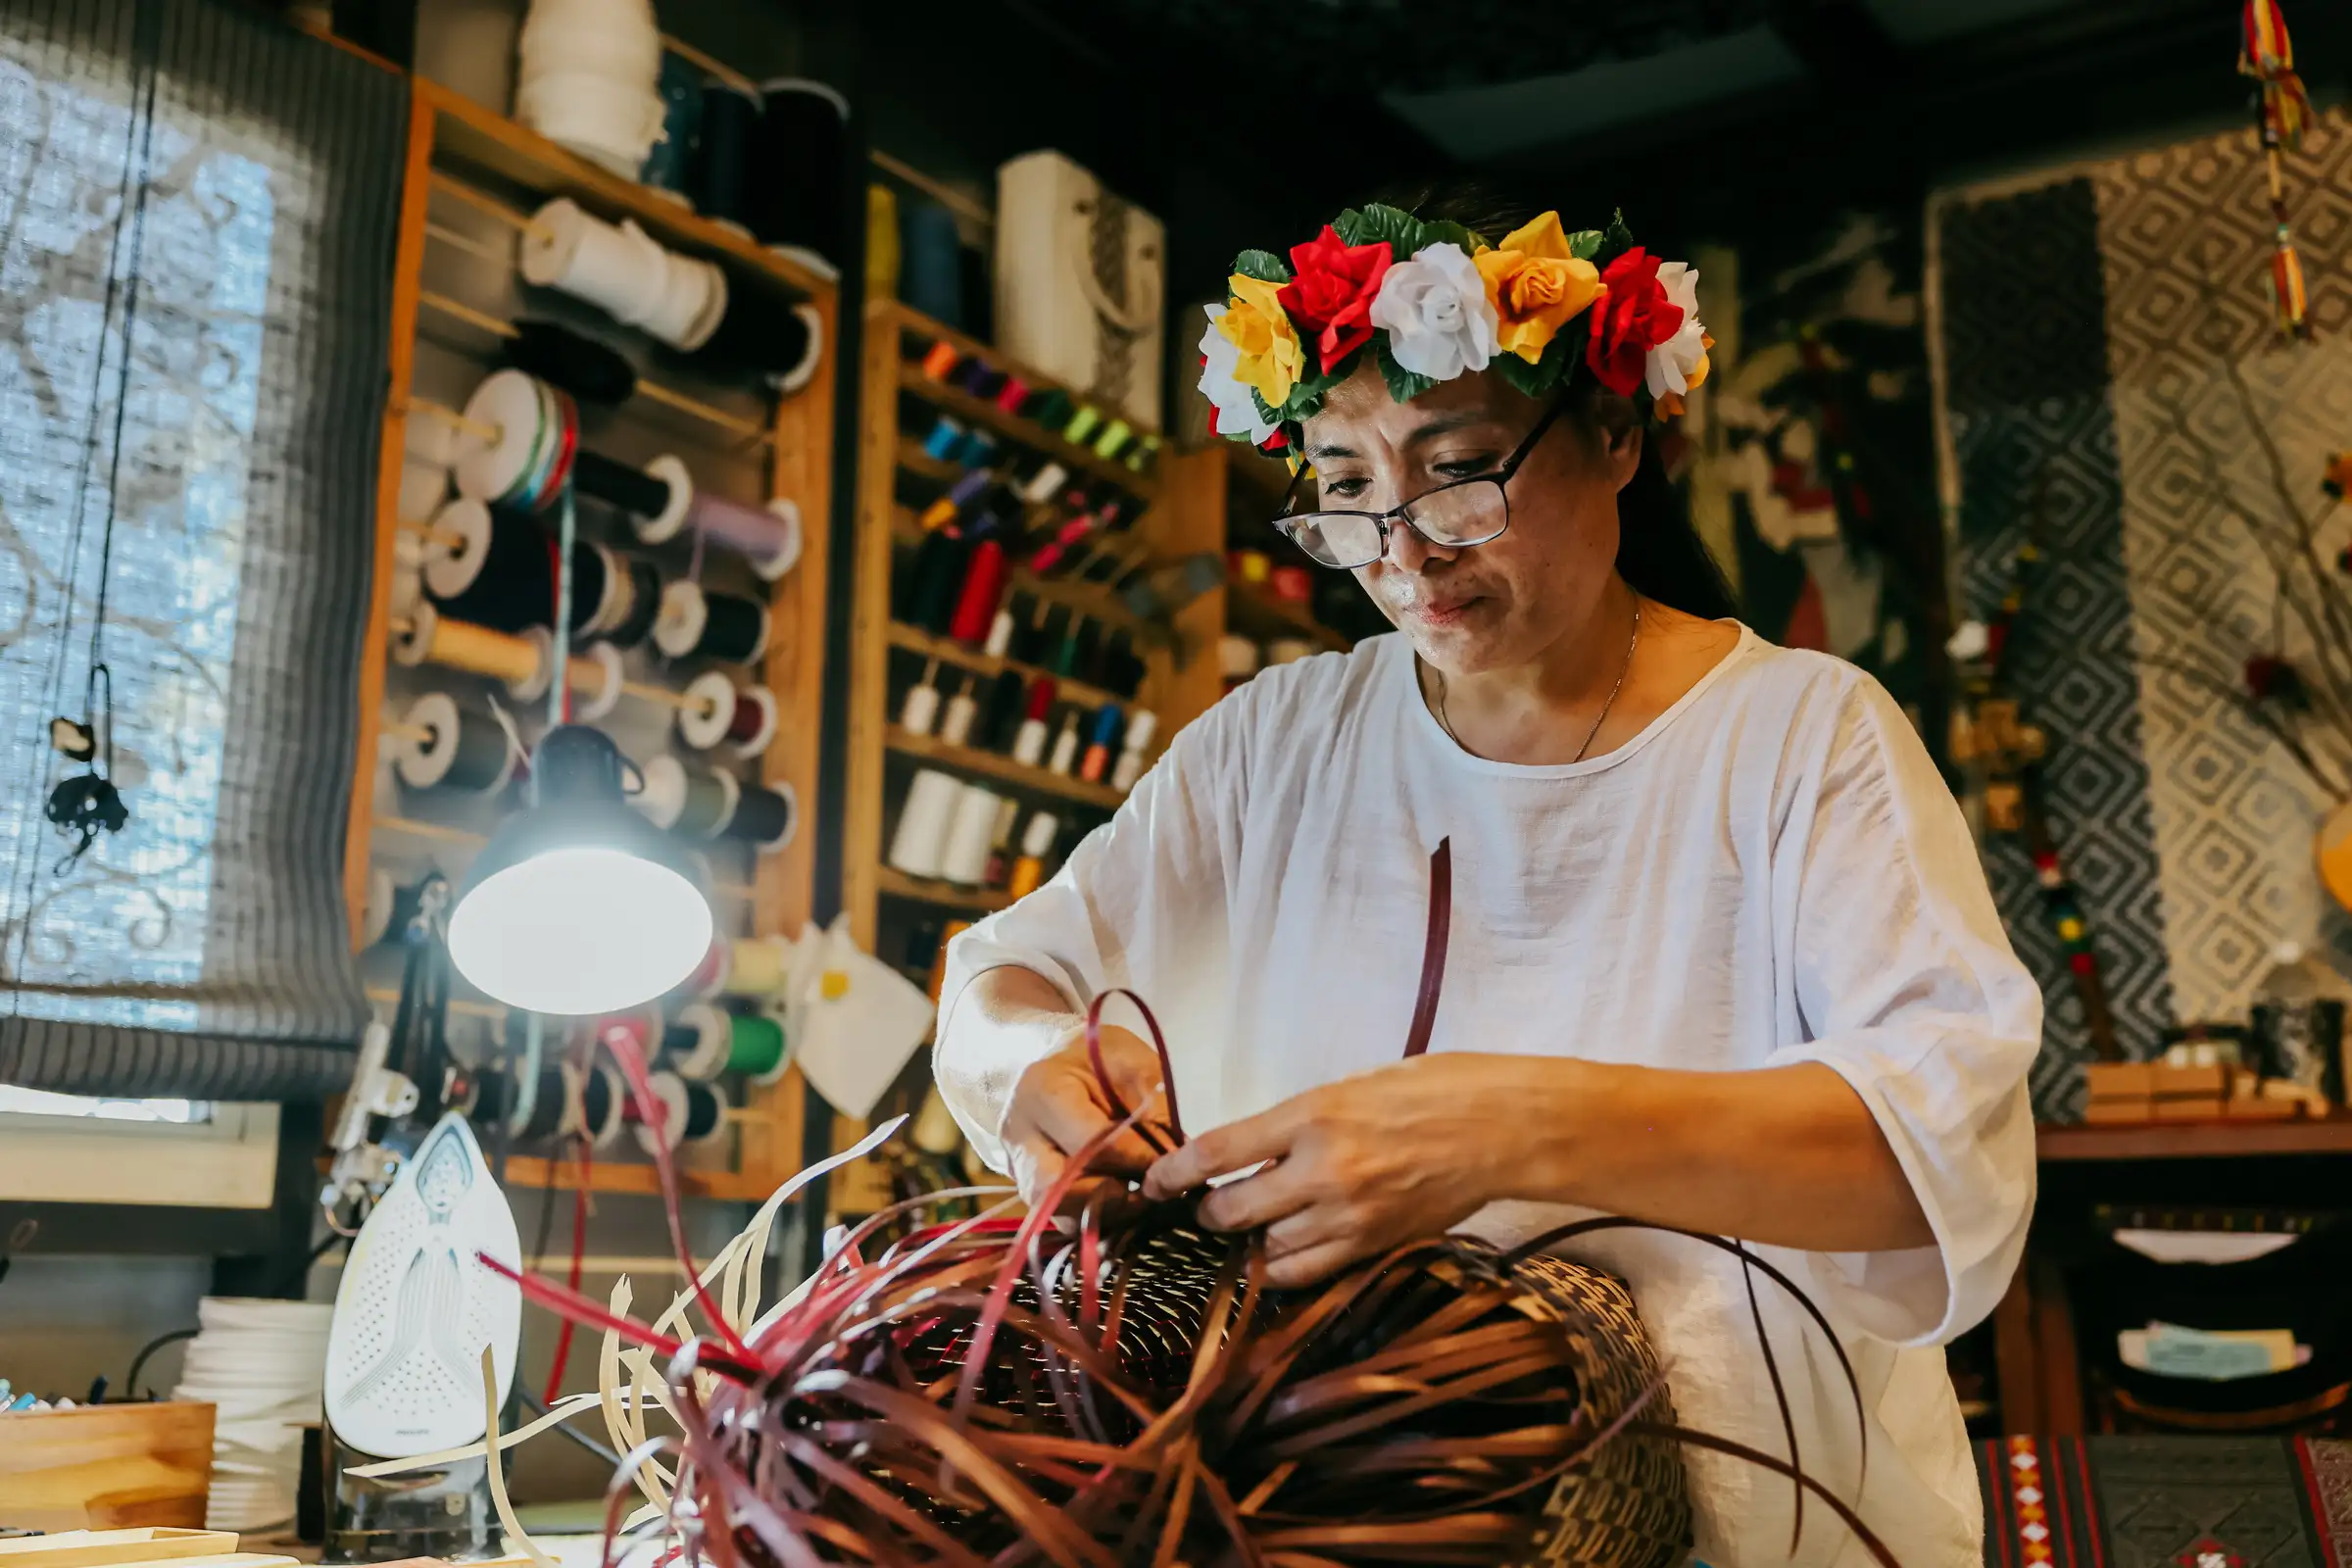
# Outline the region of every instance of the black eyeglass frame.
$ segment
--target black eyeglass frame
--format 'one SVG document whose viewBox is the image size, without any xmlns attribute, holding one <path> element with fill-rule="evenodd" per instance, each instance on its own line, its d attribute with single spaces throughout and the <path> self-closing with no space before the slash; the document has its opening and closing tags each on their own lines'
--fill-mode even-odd
<svg viewBox="0 0 2352 1568">
<path fill-rule="evenodd" d="M 1392 526 L 1399 520 L 1432 546 L 1441 549 L 1469 549 L 1484 545 L 1507 532 L 1511 519 L 1507 485 L 1563 411 L 1566 400 L 1555 400 L 1527 435 L 1495 470 L 1438 485 L 1385 512 L 1375 513 L 1343 509 L 1320 509 L 1310 513 L 1292 514 L 1297 486 L 1310 470 L 1302 466 L 1285 498 L 1283 514 L 1274 518 L 1274 526 L 1319 565 L 1350 571 L 1385 558 L 1389 552 Z M 1492 532 L 1475 540 L 1441 540 L 1432 537 L 1411 518 L 1411 510 L 1433 496 L 1476 485 L 1494 485 L 1502 504 L 1502 523 Z M 1381 545 L 1376 554 L 1349 564 L 1321 560 L 1298 536 L 1298 529 L 1308 518 L 1320 516 L 1362 518 L 1373 523 Z"/>
</svg>

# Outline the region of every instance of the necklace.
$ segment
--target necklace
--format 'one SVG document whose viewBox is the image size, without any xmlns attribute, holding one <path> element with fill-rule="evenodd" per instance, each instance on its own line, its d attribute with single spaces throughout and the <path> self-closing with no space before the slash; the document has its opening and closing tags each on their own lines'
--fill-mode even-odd
<svg viewBox="0 0 2352 1568">
<path fill-rule="evenodd" d="M 1571 761 L 1571 765 L 1582 761 L 1609 713 L 1626 680 L 1638 643 L 1641 623 L 1641 603 L 1637 596 L 1632 618 L 1632 631 L 1619 674 L 1599 711 Z M 1446 734 L 1460 750 L 1470 751 L 1460 740 L 1449 720 L 1446 708 L 1447 687 L 1444 673 L 1432 665 L 1432 672 L 1437 676 L 1438 688 L 1435 715 Z"/>
</svg>

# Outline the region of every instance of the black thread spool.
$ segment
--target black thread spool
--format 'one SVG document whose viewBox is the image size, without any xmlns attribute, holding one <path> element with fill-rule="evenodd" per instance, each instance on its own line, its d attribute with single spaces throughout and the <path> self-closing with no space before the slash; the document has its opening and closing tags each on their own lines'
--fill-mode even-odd
<svg viewBox="0 0 2352 1568">
<path fill-rule="evenodd" d="M 441 788 L 486 795 L 502 787 L 511 775 L 516 754 L 508 731 L 491 712 L 444 692 L 427 692 L 412 703 L 404 716 L 395 766 L 403 784 L 418 790 Z"/>
<path fill-rule="evenodd" d="M 1132 634 L 1123 628 L 1112 632 L 1109 638 L 1104 660 L 1104 683 L 1117 695 L 1131 700 L 1137 696 L 1148 670 L 1145 662 L 1136 651 Z"/>
<path fill-rule="evenodd" d="M 573 487 L 578 494 L 618 508 L 641 517 L 662 517 L 674 506 L 682 508 L 691 498 L 689 482 L 686 500 L 677 499 L 677 483 L 653 470 L 633 466 L 583 448 L 576 453 L 573 468 Z"/>
<path fill-rule="evenodd" d="M 944 530 L 933 530 L 915 550 L 909 618 L 917 625 L 942 637 L 949 632 L 971 549 L 971 541 Z"/>
<path fill-rule="evenodd" d="M 721 831 L 725 837 L 754 845 L 763 852 L 777 850 L 790 840 L 797 827 L 797 798 L 788 785 L 781 791 L 755 785 L 740 785 L 738 802 Z"/>
<path fill-rule="evenodd" d="M 700 585 L 682 578 L 672 582 L 662 591 L 661 612 L 652 635 L 656 646 L 666 658 L 677 660 L 692 658 L 741 664 L 757 662 L 765 650 L 769 627 L 768 607 L 747 596 L 701 589 Z"/>
<path fill-rule="evenodd" d="M 569 1101 L 569 1089 L 564 1074 L 557 1069 L 549 1068 L 540 1073 L 528 1120 L 513 1134 L 519 1142 L 536 1143 L 555 1137 L 563 1129 Z"/>
<path fill-rule="evenodd" d="M 996 676 L 983 703 L 975 738 L 980 747 L 997 752 L 1008 752 L 1024 715 L 1024 686 L 1021 674 L 1005 669 Z"/>
<path fill-rule="evenodd" d="M 842 256 L 848 103 L 841 93 L 826 84 L 804 78 L 775 78 L 762 84 L 762 111 L 758 127 L 761 196 L 752 220 L 756 235 L 765 245 L 782 248 L 835 275 Z"/>
<path fill-rule="evenodd" d="M 653 630 L 660 613 L 663 586 L 658 570 L 650 562 L 624 558 L 616 591 L 620 596 L 613 614 L 612 628 L 604 634 L 604 639 L 621 650 L 633 650 L 644 643 Z"/>
<path fill-rule="evenodd" d="M 1020 617 L 1015 633 L 1013 651 L 1014 657 L 1024 662 L 1040 665 L 1046 664 L 1054 649 L 1060 645 L 1073 612 L 1068 607 L 1033 602 L 1029 611 Z"/>
<path fill-rule="evenodd" d="M 556 592 L 553 543 L 545 528 L 527 516 L 489 509 L 477 500 L 450 502 L 433 519 L 434 534 L 421 574 L 426 593 L 449 616 L 512 634 L 553 625 Z M 612 556 L 599 544 L 576 540 L 572 555 L 571 630 L 582 631 L 594 620 L 608 591 Z"/>
<path fill-rule="evenodd" d="M 582 402 L 614 407 L 634 395 L 637 377 L 632 366 L 617 351 L 551 319 L 525 318 L 515 322 L 515 335 L 505 344 L 506 363 L 567 392 Z"/>
<path fill-rule="evenodd" d="M 719 377 L 762 379 L 786 395 L 799 390 L 812 377 L 822 350 L 821 318 L 812 306 L 788 302 L 771 289 L 755 286 L 731 288 L 723 317 L 709 341 L 688 359 L 700 370 Z"/>
<path fill-rule="evenodd" d="M 681 1140 L 689 1145 L 704 1142 L 715 1136 L 723 1127 L 727 1102 L 719 1090 L 707 1083 L 684 1081 L 687 1109 Z"/>
<path fill-rule="evenodd" d="M 749 233 L 752 199 L 752 161 L 756 154 L 761 112 L 760 99 L 735 87 L 713 81 L 706 85 L 703 98 L 700 157 L 693 188 L 696 207 L 708 217 Z"/>
</svg>

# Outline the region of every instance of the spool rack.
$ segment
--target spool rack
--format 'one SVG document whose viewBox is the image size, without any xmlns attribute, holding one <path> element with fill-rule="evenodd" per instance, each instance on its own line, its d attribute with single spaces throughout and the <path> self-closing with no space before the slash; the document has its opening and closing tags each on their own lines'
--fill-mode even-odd
<svg viewBox="0 0 2352 1568">
<path fill-rule="evenodd" d="M 747 501 L 790 497 L 801 509 L 805 549 L 798 564 L 766 588 L 772 626 L 760 676 L 779 706 L 779 734 L 757 765 L 760 781 L 797 794 L 800 828 L 781 850 L 729 862 L 713 848 L 713 898 L 721 935 L 796 934 L 810 918 L 829 531 L 838 290 L 831 281 L 648 189 L 603 171 L 482 106 L 425 79 L 414 78 L 390 320 L 390 373 L 380 451 L 373 585 L 361 674 L 362 717 L 345 857 L 345 894 L 354 932 L 360 932 L 369 867 L 380 858 L 414 865 L 429 858 L 455 876 L 494 823 L 484 814 L 380 797 L 379 753 L 386 709 L 408 672 L 389 670 L 386 657 L 404 458 L 417 398 L 461 405 L 466 379 L 482 368 L 497 343 L 467 324 L 466 311 L 511 320 L 520 296 L 513 266 L 513 216 L 564 195 L 609 222 L 630 218 L 667 248 L 720 265 L 733 288 L 769 289 L 811 304 L 823 318 L 824 354 L 811 382 L 789 397 L 693 386 L 695 397 L 640 398 L 605 415 L 582 414 L 600 447 L 634 462 L 659 449 L 689 455 L 698 482 Z M 760 1200 L 803 1165 L 803 1080 L 793 1069 L 771 1086 L 747 1090 L 733 1139 L 685 1160 L 684 1189 L 704 1198 Z M 622 1159 L 596 1157 L 589 1185 L 600 1192 L 656 1193 L 656 1172 L 630 1146 Z M 567 1161 L 516 1154 L 508 1161 L 508 1180 L 523 1186 L 576 1186 L 577 1167 Z M 568 318 L 582 313 L 534 294 L 532 313 Z M 601 336 L 633 341 L 628 331 L 586 312 Z M 476 1001 L 452 1008 L 463 1018 L 497 1014 Z M 719 576 L 720 552 L 706 554 L 705 581 Z M 685 386 L 667 364 L 657 372 L 667 387 Z M 666 728 L 666 712 L 640 719 Z M 685 560 L 683 543 L 661 548 Z M 432 303 L 458 300 L 457 313 Z"/>
<path fill-rule="evenodd" d="M 893 578 L 924 533 L 908 498 L 943 491 L 961 469 L 929 455 L 904 414 L 944 415 L 994 436 L 1006 447 L 1061 463 L 1077 482 L 1109 480 L 1150 504 L 1128 534 L 1159 562 L 1222 548 L 1221 463 L 1168 447 L 1148 476 L 923 371 L 902 352 L 907 341 L 947 343 L 1042 392 L 1057 389 L 1082 402 L 1086 394 L 897 302 L 877 301 L 866 306 L 860 398 L 858 494 L 849 708 L 843 904 L 858 943 L 888 959 L 899 960 L 911 929 L 928 921 L 973 920 L 1011 902 L 1003 889 L 959 887 L 906 875 L 884 860 L 889 833 L 911 772 L 919 765 L 983 782 L 1062 817 L 1061 854 L 1115 809 L 1125 795 L 1112 787 L 1023 765 L 1001 754 L 909 732 L 899 726 L 897 703 L 909 662 L 985 681 L 1008 670 L 1027 679 L 1053 672 L 1018 659 L 998 656 L 893 617 Z M 1132 699 L 1083 679 L 1053 674 L 1062 701 L 1090 708 L 1115 702 L 1158 715 L 1158 747 L 1220 694 L 1214 644 L 1224 616 L 1223 590 L 1213 590 L 1177 612 L 1173 622 L 1182 655 L 1137 643 L 1146 676 Z M 1132 636 L 1143 624 L 1109 586 L 1012 568 L 1006 596 L 1062 609 Z M 886 1194 L 879 1167 L 836 1173 L 833 1206 L 850 1214 L 871 1206 Z M 836 1125 L 835 1147 L 863 1130 L 846 1119 Z"/>
</svg>

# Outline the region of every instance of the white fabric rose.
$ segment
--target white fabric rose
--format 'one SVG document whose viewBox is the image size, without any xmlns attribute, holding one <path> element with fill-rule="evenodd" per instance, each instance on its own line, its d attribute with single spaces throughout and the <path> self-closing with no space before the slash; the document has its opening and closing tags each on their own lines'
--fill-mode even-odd
<svg viewBox="0 0 2352 1568">
<path fill-rule="evenodd" d="M 1441 381 L 1485 368 L 1497 349 L 1498 319 L 1476 266 L 1457 244 L 1442 242 L 1423 247 L 1410 260 L 1391 265 L 1368 311 L 1369 324 L 1386 332 L 1391 356 L 1405 370 Z"/>
<path fill-rule="evenodd" d="M 1251 445 L 1261 445 L 1279 426 L 1261 418 L 1251 388 L 1237 377 L 1240 349 L 1218 329 L 1217 323 L 1228 307 L 1213 303 L 1204 308 L 1209 324 L 1198 346 L 1205 361 L 1198 386 L 1217 411 L 1213 428 L 1219 435 L 1231 435 L 1247 430 Z"/>
<path fill-rule="evenodd" d="M 1704 331 L 1697 315 L 1697 270 L 1681 262 L 1661 263 L 1656 275 L 1669 300 L 1684 311 L 1683 323 L 1675 335 L 1649 351 L 1645 363 L 1645 383 L 1652 397 L 1690 392 L 1690 377 L 1705 355 Z"/>
</svg>

